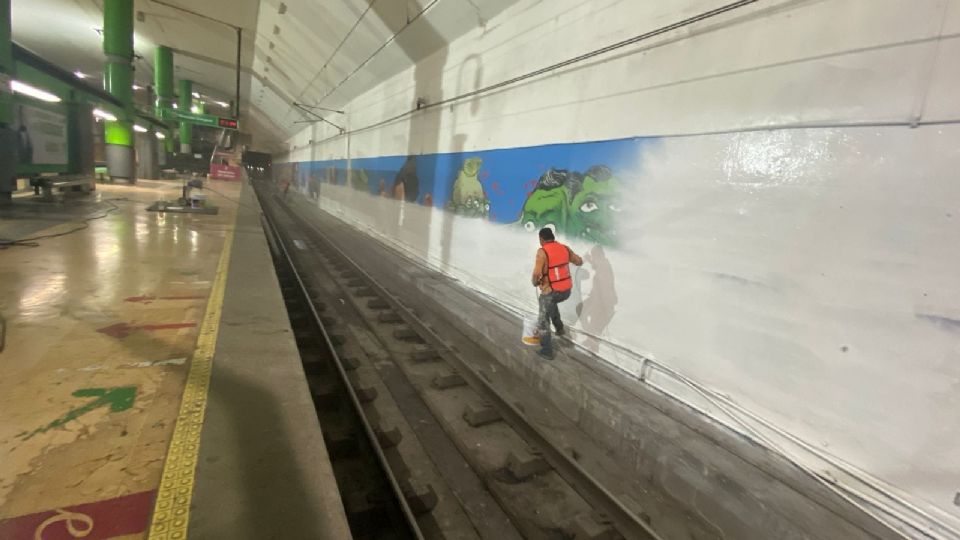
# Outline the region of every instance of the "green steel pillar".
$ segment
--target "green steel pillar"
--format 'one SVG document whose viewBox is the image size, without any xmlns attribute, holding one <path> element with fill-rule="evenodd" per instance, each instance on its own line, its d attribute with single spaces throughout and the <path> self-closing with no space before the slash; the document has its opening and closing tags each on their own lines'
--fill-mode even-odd
<svg viewBox="0 0 960 540">
<path fill-rule="evenodd" d="M 183 79 L 179 83 L 178 110 L 182 112 L 189 113 L 193 102 L 192 91 L 192 81 Z M 192 124 L 185 122 L 180 122 L 179 132 L 180 134 L 180 153 L 191 153 L 192 128 Z"/>
<path fill-rule="evenodd" d="M 0 204 L 10 202 L 15 185 L 15 180 L 17 161 L 17 150 L 16 133 L 12 127 L 14 115 L 11 89 L 9 84 L 13 74 L 13 65 L 11 35 L 11 0 L 0 0 Z"/>
<path fill-rule="evenodd" d="M 0 125 L 10 125 L 13 119 L 12 102 L 12 97 L 9 85 L 9 81 L 13 74 L 13 66 L 11 32 L 11 0 L 0 0 L 0 84 L 0 120 Z"/>
<path fill-rule="evenodd" d="M 170 119 L 165 117 L 163 113 L 163 108 L 171 108 L 175 99 L 174 91 L 173 60 L 173 52 L 169 47 L 159 46 L 155 52 L 155 68 L 154 79 L 157 96 L 155 115 L 159 118 L 165 118 L 169 123 Z M 166 153 L 173 152 L 173 146 L 174 142 L 170 133 L 166 133 L 167 137 L 161 144 L 161 166 L 166 164 Z"/>
<path fill-rule="evenodd" d="M 156 117 L 163 117 L 162 113 L 162 109 L 171 107 L 174 102 L 174 97 L 173 52 L 170 48 L 163 46 L 158 46 L 155 52 L 155 75 L 154 79 L 157 96 L 156 113 Z"/>
<path fill-rule="evenodd" d="M 131 183 L 136 182 L 133 121 L 134 116 L 132 87 L 133 81 L 133 0 L 104 0 L 104 13 L 103 46 L 106 59 L 104 78 L 105 89 L 122 103 L 125 109 L 116 121 L 105 122 L 105 133 L 107 168 L 111 177 L 125 179 Z"/>
</svg>

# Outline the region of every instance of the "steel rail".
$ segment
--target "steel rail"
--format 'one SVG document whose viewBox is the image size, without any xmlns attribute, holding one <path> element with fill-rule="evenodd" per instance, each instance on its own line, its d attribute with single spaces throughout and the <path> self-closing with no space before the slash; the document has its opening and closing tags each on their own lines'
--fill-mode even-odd
<svg viewBox="0 0 960 540">
<path fill-rule="evenodd" d="M 362 423 L 364 431 L 376 454 L 382 470 L 387 478 L 393 492 L 398 500 L 407 523 L 413 535 L 419 540 L 425 540 L 418 523 L 389 464 L 373 428 L 365 415 L 360 401 L 355 392 L 341 360 L 330 337 L 321 321 L 321 317 L 312 300 L 306 285 L 297 270 L 286 244 L 265 206 L 262 216 L 269 227 L 269 231 L 275 236 L 276 242 L 295 279 L 316 324 L 328 348 L 338 373 L 345 386 L 352 405 Z"/>
</svg>

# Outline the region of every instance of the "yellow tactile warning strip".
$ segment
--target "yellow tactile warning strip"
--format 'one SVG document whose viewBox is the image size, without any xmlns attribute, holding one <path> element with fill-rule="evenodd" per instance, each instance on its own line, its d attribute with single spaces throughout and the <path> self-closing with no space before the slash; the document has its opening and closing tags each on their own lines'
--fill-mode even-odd
<svg viewBox="0 0 960 540">
<path fill-rule="evenodd" d="M 158 491 L 148 538 L 152 540 L 174 540 L 186 538 L 189 519 L 189 510 L 195 482 L 195 475 L 213 360 L 218 335 L 227 276 L 234 233 L 232 228 L 226 235 L 204 318 L 202 322 L 196 348 L 193 355 L 176 423 L 167 454 Z"/>
</svg>

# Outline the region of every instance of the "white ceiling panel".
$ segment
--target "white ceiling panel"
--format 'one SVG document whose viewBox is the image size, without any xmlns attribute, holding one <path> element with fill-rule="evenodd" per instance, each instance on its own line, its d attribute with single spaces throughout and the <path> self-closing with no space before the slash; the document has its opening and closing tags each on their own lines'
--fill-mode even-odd
<svg viewBox="0 0 960 540">
<path fill-rule="evenodd" d="M 284 140 L 304 127 L 303 120 L 310 117 L 292 106 L 292 101 L 338 109 L 384 80 L 404 70 L 501 11 L 517 0 L 284 0 L 206 0 L 197 3 L 184 0 L 135 0 L 135 79 L 142 87 L 152 83 L 154 49 L 161 44 L 175 49 L 175 77 L 191 79 L 200 92 L 217 101 L 231 101 L 235 87 L 236 33 L 230 25 L 243 28 L 241 95 L 241 124 L 243 131 L 255 132 L 255 139 L 270 149 L 282 148 Z M 102 0 L 12 0 L 13 40 L 66 70 L 82 72 L 100 80 L 103 69 L 102 37 L 96 30 L 102 28 Z M 174 5 L 196 13 L 191 14 L 170 6 Z M 221 25 L 204 17 L 226 22 Z M 210 112 L 221 112 L 212 104 Z"/>
</svg>

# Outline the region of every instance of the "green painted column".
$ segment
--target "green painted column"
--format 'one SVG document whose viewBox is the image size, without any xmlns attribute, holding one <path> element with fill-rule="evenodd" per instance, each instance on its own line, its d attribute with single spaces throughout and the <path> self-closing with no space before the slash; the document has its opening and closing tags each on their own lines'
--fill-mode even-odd
<svg viewBox="0 0 960 540">
<path fill-rule="evenodd" d="M 116 121 L 105 122 L 105 133 L 107 168 L 111 177 L 124 179 L 131 183 L 136 181 L 134 162 L 135 162 L 133 120 L 134 116 L 132 87 L 133 81 L 133 0 L 104 0 L 103 47 L 106 59 L 104 78 L 104 86 L 106 91 L 118 99 L 123 105 L 125 110 Z"/>
<path fill-rule="evenodd" d="M 163 118 L 169 123 L 171 119 L 163 117 L 162 108 L 171 108 L 175 101 L 174 86 L 174 71 L 173 52 L 169 47 L 159 46 L 155 51 L 155 64 L 154 83 L 157 99 L 155 114 L 158 118 Z M 174 151 L 174 144 L 172 133 L 167 133 L 161 145 L 160 153 L 170 153 Z M 160 165 L 166 165 L 167 157 L 163 154 Z"/>
<path fill-rule="evenodd" d="M 178 110 L 189 113 L 193 102 L 192 91 L 192 81 L 183 79 L 179 83 Z M 192 129 L 192 124 L 185 122 L 180 122 L 179 132 L 180 134 L 180 153 L 191 153 Z"/>
<path fill-rule="evenodd" d="M 11 32 L 11 0 L 0 0 L 0 125 L 7 125 L 13 122 L 12 96 L 8 82 L 13 75 L 13 66 Z"/>
<path fill-rule="evenodd" d="M 155 69 L 154 78 L 155 88 L 157 95 L 157 105 L 155 113 L 157 117 L 162 117 L 161 109 L 165 107 L 171 107 L 174 102 L 174 71 L 173 52 L 169 47 L 159 46 L 155 52 Z"/>
<path fill-rule="evenodd" d="M 12 54 L 11 31 L 11 0 L 0 0 L 0 204 L 6 204 L 12 201 L 12 193 L 15 189 L 15 182 L 18 153 L 17 134 L 12 128 L 14 117 L 12 94 L 9 83 L 13 75 L 14 68 Z"/>
</svg>

